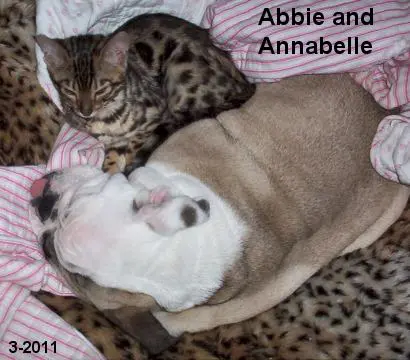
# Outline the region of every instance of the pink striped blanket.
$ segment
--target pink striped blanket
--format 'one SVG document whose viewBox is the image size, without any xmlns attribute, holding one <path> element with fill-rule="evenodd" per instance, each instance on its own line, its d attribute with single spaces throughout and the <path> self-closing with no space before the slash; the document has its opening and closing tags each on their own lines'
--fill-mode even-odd
<svg viewBox="0 0 410 360">
<path fill-rule="evenodd" d="M 0 167 L 0 330 L 0 359 L 104 359 L 85 337 L 31 295 L 30 291 L 43 290 L 63 296 L 73 295 L 53 269 L 45 260 L 29 216 L 30 189 L 32 182 L 52 170 L 74 165 L 89 164 L 101 167 L 104 154 L 103 146 L 90 136 L 75 130 L 65 124 L 59 135 L 48 163 L 43 166 L 9 167 Z M 31 354 L 23 351 L 30 350 Z"/>
<path fill-rule="evenodd" d="M 276 81 L 288 76 L 304 73 L 327 73 L 345 71 L 351 72 L 353 77 L 374 95 L 375 99 L 386 108 L 403 106 L 402 114 L 387 117 L 380 125 L 371 150 L 371 161 L 379 173 L 390 179 L 410 184 L 410 158 L 407 150 L 410 144 L 410 36 L 410 3 L 406 0 L 353 0 L 220 0 L 208 8 L 202 22 L 203 26 L 208 27 L 217 42 L 231 53 L 236 64 L 253 82 Z M 48 171 L 62 167 L 88 163 L 97 166 L 102 165 L 103 147 L 89 136 L 64 126 L 58 138 L 49 162 L 42 166 L 0 168 L 0 359 L 103 359 L 102 355 L 79 333 L 30 295 L 30 291 L 42 289 L 59 295 L 71 295 L 70 291 L 44 259 L 36 236 L 29 220 L 29 189 L 32 182 Z M 265 7 L 273 8 L 279 7 L 288 11 L 293 8 L 306 13 L 308 6 L 312 12 L 321 11 L 327 19 L 336 11 L 364 11 L 372 7 L 374 11 L 374 26 L 331 26 L 327 22 L 323 25 L 275 26 L 265 23 L 258 25 L 262 12 Z M 258 54 L 261 41 L 266 36 L 274 41 L 281 40 L 317 41 L 320 36 L 333 42 L 357 36 L 362 41 L 372 41 L 373 53 L 366 55 L 330 54 L 326 55 Z M 36 354 L 26 354 L 21 350 L 14 351 L 15 346 L 24 348 L 23 341 L 38 342 L 42 349 Z M 40 81 L 43 85 L 46 80 L 40 76 Z M 44 22 L 42 29 L 48 28 Z"/>
<path fill-rule="evenodd" d="M 404 107 L 400 115 L 387 117 L 380 124 L 371 149 L 371 160 L 374 167 L 381 175 L 394 181 L 410 184 L 410 158 L 408 149 L 410 144 L 410 112 L 410 4 L 408 0 L 221 0 L 208 7 L 202 22 L 203 26 L 209 28 L 216 42 L 223 48 L 230 52 L 237 66 L 254 82 L 275 81 L 285 77 L 301 74 L 344 72 L 351 72 L 356 81 L 365 87 L 384 108 Z M 298 40 L 304 43 L 311 41 L 317 42 L 322 37 L 333 44 L 337 41 L 347 42 L 349 37 L 358 37 L 361 42 L 370 41 L 372 45 L 372 53 L 352 55 L 331 53 L 327 54 L 301 54 L 260 52 L 262 40 L 267 36 L 273 45 L 278 41 L 290 42 Z M 325 16 L 323 25 L 271 25 L 267 20 L 259 24 L 264 8 L 270 8 L 273 20 L 277 24 L 276 7 L 289 13 L 293 9 L 306 15 L 309 9 L 311 13 L 320 12 Z M 360 14 L 373 8 L 373 25 L 334 25 L 332 21 L 335 12 L 346 14 L 350 11 Z"/>
</svg>

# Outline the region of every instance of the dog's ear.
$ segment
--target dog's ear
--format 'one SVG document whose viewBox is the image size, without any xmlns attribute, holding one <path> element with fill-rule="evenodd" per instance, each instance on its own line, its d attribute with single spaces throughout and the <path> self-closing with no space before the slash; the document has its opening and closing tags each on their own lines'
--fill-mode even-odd
<svg viewBox="0 0 410 360">
<path fill-rule="evenodd" d="M 142 312 L 138 309 L 134 307 L 123 307 L 123 308 L 112 310 L 105 310 L 104 313 L 107 318 L 117 325 L 124 331 L 141 343 L 141 345 L 145 347 L 150 354 L 155 355 L 165 350 L 176 342 L 178 338 L 171 336 L 156 318 L 148 311 Z"/>
<path fill-rule="evenodd" d="M 197 201 L 186 196 L 179 196 L 177 197 L 169 198 L 157 204 L 147 204 L 138 209 L 138 218 L 143 221 L 154 231 L 161 235 L 167 236 L 171 236 L 179 231 L 190 227 L 197 226 L 205 222 L 209 219 L 210 211 L 209 201 L 202 199 Z"/>
</svg>

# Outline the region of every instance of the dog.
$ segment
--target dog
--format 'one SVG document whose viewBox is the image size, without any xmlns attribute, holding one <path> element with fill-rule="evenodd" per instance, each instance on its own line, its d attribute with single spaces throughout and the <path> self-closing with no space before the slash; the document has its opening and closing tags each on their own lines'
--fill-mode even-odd
<svg viewBox="0 0 410 360">
<path fill-rule="evenodd" d="M 222 113 L 215 119 L 204 119 L 177 132 L 155 151 L 146 165 L 133 171 L 128 178 L 121 174 L 110 176 L 95 168 L 85 167 L 70 168 L 49 174 L 32 185 L 33 207 L 41 221 L 41 237 L 45 254 L 79 296 L 93 303 L 127 331 L 138 338 L 153 353 L 161 351 L 186 331 L 195 332 L 247 319 L 267 310 L 286 298 L 314 273 L 336 256 L 371 244 L 399 217 L 408 199 L 409 189 L 402 185 L 385 180 L 374 171 L 369 160 L 370 145 L 378 124 L 388 113 L 376 104 L 372 97 L 346 74 L 297 76 L 275 83 L 258 85 L 255 95 L 241 108 Z"/>
</svg>

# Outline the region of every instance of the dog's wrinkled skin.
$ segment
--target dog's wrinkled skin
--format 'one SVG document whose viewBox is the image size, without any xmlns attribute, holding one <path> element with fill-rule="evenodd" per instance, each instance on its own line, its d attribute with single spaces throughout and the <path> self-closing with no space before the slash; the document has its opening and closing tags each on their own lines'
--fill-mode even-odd
<svg viewBox="0 0 410 360">
<path fill-rule="evenodd" d="M 386 114 L 362 88 L 358 87 L 348 75 L 304 76 L 259 86 L 254 97 L 240 109 L 221 114 L 216 121 L 212 119 L 204 120 L 183 129 L 174 135 L 153 154 L 146 167 L 138 169 L 129 177 L 131 181 L 138 180 L 153 187 L 174 185 L 185 192 L 188 197 L 202 196 L 209 201 L 211 216 L 204 224 L 190 229 L 192 242 L 202 238 L 203 229 L 214 226 L 217 220 L 226 225 L 215 229 L 208 240 L 210 245 L 215 242 L 229 243 L 229 249 L 223 248 L 222 254 L 214 252 L 216 269 L 209 268 L 208 258 L 199 258 L 198 268 L 205 267 L 207 276 L 221 276 L 219 285 L 202 302 L 194 301 L 192 305 L 202 305 L 177 313 L 164 312 L 154 299 L 148 296 L 99 286 L 90 280 L 78 281 L 79 275 L 66 271 L 53 250 L 57 236 L 52 231 L 59 230 L 55 220 L 62 215 L 53 214 L 54 209 L 65 209 L 64 198 L 72 189 L 72 184 L 56 181 L 42 195 L 46 200 L 50 189 L 56 192 L 49 206 L 45 207 L 43 199 L 33 202 L 38 212 L 44 206 L 50 214 L 45 227 L 49 232 L 48 238 L 43 235 L 44 247 L 50 261 L 59 268 L 75 291 L 102 309 L 110 309 L 111 315 L 125 328 L 138 337 L 137 314 L 151 309 L 158 322 L 148 315 L 149 332 L 141 335 L 150 338 L 149 350 L 155 352 L 173 341 L 173 337 L 185 331 L 194 332 L 244 320 L 268 309 L 282 300 L 337 254 L 370 244 L 397 219 L 405 205 L 409 193 L 406 187 L 384 180 L 373 170 L 369 161 L 370 144 L 379 122 Z M 102 275 L 104 270 L 100 269 L 90 277 L 107 287 L 110 281 Z M 189 267 L 179 269 L 181 278 L 194 269 Z M 123 220 L 114 227 L 119 230 L 129 226 Z M 80 268 L 89 270 L 93 266 L 79 262 Z M 136 241 L 142 241 L 149 233 L 145 230 Z M 164 327 L 172 337 L 164 336 Z M 144 177 L 147 171 L 157 174 Z M 176 235 L 164 236 L 171 241 Z M 121 193 L 121 185 L 114 192 Z M 230 231 L 229 235 L 224 233 L 226 227 Z M 128 272 L 134 271 L 134 266 L 130 266 Z M 94 216 L 84 213 L 78 216 Z M 136 316 L 134 323 L 131 314 Z"/>
</svg>

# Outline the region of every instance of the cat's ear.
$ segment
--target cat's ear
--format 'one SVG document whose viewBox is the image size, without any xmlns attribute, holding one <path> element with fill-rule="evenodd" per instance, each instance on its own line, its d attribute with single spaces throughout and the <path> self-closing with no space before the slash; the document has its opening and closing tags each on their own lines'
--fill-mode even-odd
<svg viewBox="0 0 410 360">
<path fill-rule="evenodd" d="M 35 40 L 40 47 L 44 54 L 44 60 L 48 66 L 54 69 L 60 69 L 67 66 L 69 57 L 67 52 L 64 48 L 56 39 L 52 39 L 44 35 L 35 35 Z"/>
<path fill-rule="evenodd" d="M 101 60 L 105 63 L 109 65 L 117 68 L 121 68 L 125 69 L 126 65 L 127 57 L 127 53 L 129 49 L 130 43 L 130 37 L 126 32 L 122 31 L 116 34 L 110 38 L 103 48 L 101 54 Z"/>
</svg>

